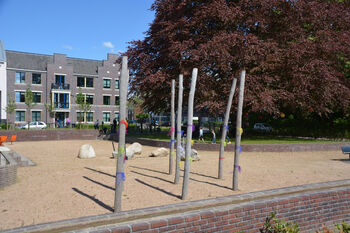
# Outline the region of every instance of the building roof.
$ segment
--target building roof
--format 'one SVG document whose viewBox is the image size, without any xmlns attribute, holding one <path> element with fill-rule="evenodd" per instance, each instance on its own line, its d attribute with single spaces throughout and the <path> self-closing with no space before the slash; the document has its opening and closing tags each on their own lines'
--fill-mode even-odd
<svg viewBox="0 0 350 233">
<path fill-rule="evenodd" d="M 4 62 L 2 63 L 6 62 L 6 55 L 3 42 L 4 41 L 0 40 L 0 62 Z"/>
<path fill-rule="evenodd" d="M 48 64 L 53 63 L 53 56 L 38 54 L 29 53 L 13 51 L 6 50 L 7 62 L 7 67 L 10 68 L 25 69 L 42 71 L 46 71 L 47 65 Z"/>
<path fill-rule="evenodd" d="M 7 67 L 9 68 L 34 70 L 43 71 L 47 71 L 47 64 L 53 64 L 53 55 L 47 55 L 31 53 L 14 51 L 6 50 L 7 62 Z M 98 75 L 98 66 L 102 66 L 103 62 L 98 60 L 94 60 L 75 58 L 71 58 L 67 57 L 67 64 L 73 66 L 73 73 L 75 74 Z"/>
<path fill-rule="evenodd" d="M 98 66 L 102 66 L 103 65 L 102 61 L 95 60 L 91 60 L 75 58 L 67 58 L 67 63 L 73 66 L 73 73 L 76 74 L 82 74 L 97 75 L 98 73 Z"/>
</svg>

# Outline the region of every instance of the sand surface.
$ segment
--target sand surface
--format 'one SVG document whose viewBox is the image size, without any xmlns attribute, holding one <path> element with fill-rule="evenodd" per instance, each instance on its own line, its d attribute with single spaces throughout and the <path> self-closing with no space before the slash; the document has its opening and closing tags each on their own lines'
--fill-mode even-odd
<svg viewBox="0 0 350 233">
<path fill-rule="evenodd" d="M 82 141 L 66 141 L 17 142 L 12 145 L 6 144 L 9 148 L 26 156 L 36 163 L 36 166 L 18 168 L 18 182 L 13 185 L 0 190 L 0 230 L 41 223 L 85 216 L 112 213 L 114 205 L 114 192 L 116 160 L 111 158 L 112 148 L 111 142 L 98 140 Z M 198 162 L 193 162 L 191 168 L 188 197 L 188 201 L 276 188 L 319 182 L 350 179 L 350 163 L 347 155 L 343 155 L 340 151 L 322 152 L 266 153 L 242 153 L 240 159 L 242 171 L 239 176 L 239 191 L 232 191 L 233 153 L 226 153 L 224 163 L 224 180 L 217 180 L 218 158 L 218 152 L 198 151 L 202 159 Z M 147 156 L 156 148 L 144 146 L 141 155 L 125 162 L 126 180 L 122 200 L 122 209 L 127 210 L 183 202 L 180 198 L 182 187 L 182 176 L 178 185 L 173 185 L 174 175 L 168 175 L 168 157 L 154 158 Z M 94 147 L 97 157 L 92 159 L 79 159 L 77 156 L 80 146 L 87 143 Z"/>
</svg>

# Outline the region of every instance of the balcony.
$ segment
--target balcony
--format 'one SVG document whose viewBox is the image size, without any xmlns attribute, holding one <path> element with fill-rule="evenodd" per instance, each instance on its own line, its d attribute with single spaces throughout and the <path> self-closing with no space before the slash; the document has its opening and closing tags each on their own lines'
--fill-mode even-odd
<svg viewBox="0 0 350 233">
<path fill-rule="evenodd" d="M 67 103 L 61 102 L 54 102 L 54 108 L 57 109 L 69 109 L 69 103 L 65 102 Z"/>
<path fill-rule="evenodd" d="M 64 84 L 56 83 L 52 83 L 51 85 L 51 89 L 67 90 L 70 90 L 70 84 Z"/>
</svg>

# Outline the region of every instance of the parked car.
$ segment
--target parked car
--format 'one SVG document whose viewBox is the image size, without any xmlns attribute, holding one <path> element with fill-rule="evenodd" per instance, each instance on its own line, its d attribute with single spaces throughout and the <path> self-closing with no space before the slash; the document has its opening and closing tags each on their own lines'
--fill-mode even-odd
<svg viewBox="0 0 350 233">
<path fill-rule="evenodd" d="M 256 123 L 253 128 L 255 131 L 262 132 L 271 132 L 273 130 L 271 126 L 269 124 L 265 123 Z"/>
<path fill-rule="evenodd" d="M 46 123 L 45 123 L 41 121 L 36 121 L 34 122 L 30 122 L 29 124 L 29 128 L 32 129 L 43 129 L 47 128 L 47 127 Z M 16 128 L 23 129 L 28 129 L 28 124 L 23 125 L 19 126 Z"/>
</svg>

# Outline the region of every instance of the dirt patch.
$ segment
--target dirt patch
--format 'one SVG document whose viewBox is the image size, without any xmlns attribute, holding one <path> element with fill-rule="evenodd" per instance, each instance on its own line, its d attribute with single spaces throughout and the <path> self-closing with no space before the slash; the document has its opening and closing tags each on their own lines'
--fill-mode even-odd
<svg viewBox="0 0 350 233">
<path fill-rule="evenodd" d="M 34 224 L 113 212 L 114 202 L 114 190 L 116 161 L 111 159 L 112 145 L 110 141 L 57 141 L 17 142 L 12 145 L 6 145 L 11 149 L 23 154 L 37 164 L 37 166 L 18 168 L 18 183 L 0 190 L 0 230 Z M 242 171 L 239 177 L 239 191 L 232 191 L 233 152 L 226 153 L 224 163 L 224 179 L 217 180 L 218 158 L 218 152 L 200 151 L 201 161 L 192 163 L 189 186 L 188 201 L 217 197 L 268 189 L 335 180 L 350 179 L 350 162 L 347 155 L 343 155 L 339 147 L 339 151 L 315 152 L 286 152 L 282 153 L 270 152 L 261 153 L 255 152 L 243 152 L 240 158 Z M 123 203 L 122 210 L 128 210 L 181 202 L 182 178 L 177 186 L 173 184 L 174 175 L 168 175 L 168 157 L 153 158 L 148 156 L 156 147 L 143 146 L 142 154 L 125 162 L 126 180 L 122 199 Z M 95 148 L 96 158 L 90 159 L 79 159 L 77 156 L 80 146 L 86 143 L 90 144 Z"/>
</svg>

